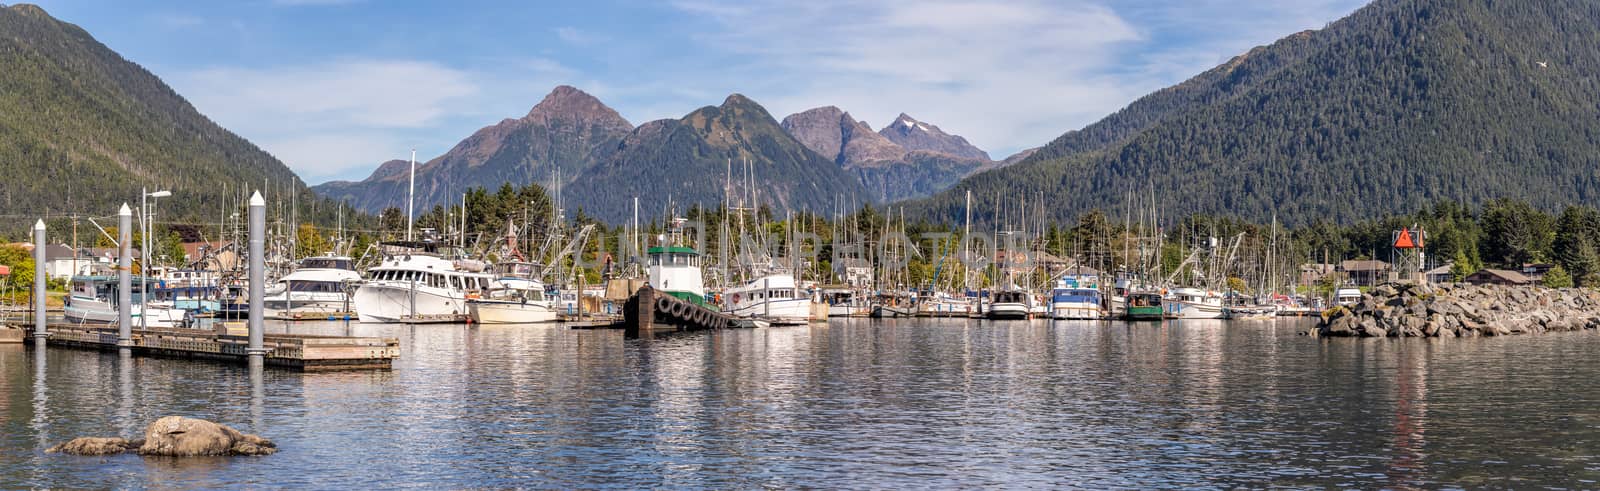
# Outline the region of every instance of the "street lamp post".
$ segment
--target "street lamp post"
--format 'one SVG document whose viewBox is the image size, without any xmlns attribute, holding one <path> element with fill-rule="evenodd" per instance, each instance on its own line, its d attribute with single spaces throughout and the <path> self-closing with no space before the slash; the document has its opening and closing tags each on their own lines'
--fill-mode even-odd
<svg viewBox="0 0 1600 491">
<path fill-rule="evenodd" d="M 164 191 L 148 192 L 148 188 L 142 188 L 141 197 L 141 210 L 140 214 L 142 239 L 140 289 L 141 293 L 140 304 L 140 329 L 147 329 L 148 325 L 147 319 L 149 314 L 148 301 L 150 294 L 148 290 L 148 276 L 150 272 L 150 235 L 153 229 L 153 221 L 151 215 L 153 211 L 154 203 L 150 202 L 148 198 L 160 198 L 172 196 L 171 191 Z"/>
</svg>

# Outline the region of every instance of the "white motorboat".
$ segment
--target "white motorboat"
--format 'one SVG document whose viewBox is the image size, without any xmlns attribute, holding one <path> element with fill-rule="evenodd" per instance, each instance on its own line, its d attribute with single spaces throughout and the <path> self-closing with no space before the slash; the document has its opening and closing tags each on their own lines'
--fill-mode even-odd
<svg viewBox="0 0 1600 491">
<path fill-rule="evenodd" d="M 1051 317 L 1055 319 L 1068 320 L 1096 320 L 1105 318 L 1105 311 L 1101 303 L 1102 296 L 1099 290 L 1091 288 L 1057 288 L 1051 291 Z"/>
<path fill-rule="evenodd" d="M 478 297 L 495 287 L 494 275 L 481 273 L 482 264 L 472 260 L 450 260 L 435 253 L 437 245 L 431 241 L 385 243 L 385 257 L 379 265 L 369 270 L 370 278 L 357 289 L 353 298 L 353 305 L 361 322 L 396 322 L 407 323 L 462 322 L 468 320 L 467 299 Z"/>
<path fill-rule="evenodd" d="M 496 288 L 490 291 L 486 297 L 467 299 L 467 306 L 472 322 L 486 324 L 555 322 L 558 316 L 558 303 L 549 297 L 544 284 L 539 278 L 543 270 L 538 264 L 518 261 L 510 261 L 495 265 Z"/>
<path fill-rule="evenodd" d="M 1166 310 L 1166 317 L 1175 319 L 1217 319 L 1222 317 L 1223 311 L 1223 294 L 1213 291 L 1184 287 L 1186 288 L 1176 288 L 1167 293 L 1163 306 Z"/>
<path fill-rule="evenodd" d="M 1005 290 L 995 293 L 993 300 L 987 307 L 986 316 L 991 319 L 1029 319 L 1033 313 L 1034 296 L 1023 290 Z"/>
<path fill-rule="evenodd" d="M 263 313 L 267 318 L 290 319 L 321 318 L 332 315 L 349 313 L 352 308 L 352 299 L 348 289 L 360 283 L 361 275 L 355 271 L 350 258 L 341 256 L 319 256 L 302 259 L 296 270 L 280 279 L 266 294 L 263 300 Z"/>
</svg>

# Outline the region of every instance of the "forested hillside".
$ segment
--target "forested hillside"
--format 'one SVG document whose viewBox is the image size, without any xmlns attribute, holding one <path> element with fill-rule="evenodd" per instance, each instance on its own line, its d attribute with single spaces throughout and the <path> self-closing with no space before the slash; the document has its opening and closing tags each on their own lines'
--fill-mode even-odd
<svg viewBox="0 0 1600 491">
<path fill-rule="evenodd" d="M 1146 97 L 1092 126 L 1065 134 L 1017 165 L 972 176 L 948 191 L 909 206 L 929 218 L 949 220 L 961 216 L 965 192 L 974 192 L 976 217 L 988 217 L 1001 201 L 1041 195 L 1057 218 L 1068 219 L 1089 208 L 1123 209 L 1130 191 L 1154 196 L 1165 214 L 1210 213 L 1238 215 L 1264 221 L 1274 214 L 1290 224 L 1324 218 L 1344 222 L 1411 211 L 1441 198 L 1476 203 L 1503 197 L 1523 199 L 1552 212 L 1572 203 L 1600 204 L 1600 48 L 1600 2 L 1579 0 L 1379 0 L 1322 30 L 1303 32 L 1242 55 L 1188 81 Z"/>
<path fill-rule="evenodd" d="M 265 189 L 269 200 L 289 202 L 289 193 L 299 193 L 300 218 L 332 217 L 336 210 L 315 199 L 288 167 L 253 144 L 213 123 L 154 75 L 110 50 L 77 26 L 58 21 L 37 6 L 23 4 L 0 8 L 0 170 L 6 182 L 0 188 L 0 205 L 8 216 L 35 216 L 83 213 L 102 216 L 114 214 L 120 202 L 138 203 L 141 186 L 171 190 L 175 197 L 161 201 L 162 217 L 171 220 L 192 219 L 214 224 L 220 215 L 219 205 L 245 187 Z M 17 233 L 32 220 L 8 220 L 0 232 Z"/>
</svg>

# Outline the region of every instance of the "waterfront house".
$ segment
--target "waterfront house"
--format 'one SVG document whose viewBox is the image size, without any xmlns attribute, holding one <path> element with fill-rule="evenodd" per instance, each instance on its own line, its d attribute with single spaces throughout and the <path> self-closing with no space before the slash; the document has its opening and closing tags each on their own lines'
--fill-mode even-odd
<svg viewBox="0 0 1600 491">
<path fill-rule="evenodd" d="M 1554 264 L 1544 263 L 1524 263 L 1520 272 L 1531 281 L 1536 282 L 1542 282 L 1544 277 L 1549 270 L 1554 267 Z"/>
<path fill-rule="evenodd" d="M 1494 269 L 1483 269 L 1469 275 L 1465 280 L 1468 283 L 1476 285 L 1526 285 L 1534 283 L 1534 281 L 1521 273 L 1517 271 Z"/>
<path fill-rule="evenodd" d="M 1454 266 L 1454 262 L 1449 262 L 1424 272 L 1425 281 L 1432 283 L 1445 283 L 1452 282 L 1454 278 L 1453 270 Z"/>
<path fill-rule="evenodd" d="M 1343 272 L 1348 282 L 1356 286 L 1374 286 L 1389 281 L 1392 269 L 1389 263 L 1377 260 L 1347 260 L 1340 263 L 1339 271 Z"/>
</svg>

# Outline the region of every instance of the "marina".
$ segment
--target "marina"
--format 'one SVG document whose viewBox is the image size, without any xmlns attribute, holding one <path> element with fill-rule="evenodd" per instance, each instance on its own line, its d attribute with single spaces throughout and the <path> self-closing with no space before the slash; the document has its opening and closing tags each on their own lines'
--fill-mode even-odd
<svg viewBox="0 0 1600 491">
<path fill-rule="evenodd" d="M 399 339 L 400 355 L 386 372 L 250 372 L 224 364 L 160 358 L 128 359 L 97 351 L 51 349 L 41 360 L 25 345 L 0 345 L 0 397 L 11 409 L 0 428 L 0 479 L 9 487 L 121 488 L 146 486 L 344 488 L 398 480 L 424 487 L 644 488 L 672 482 L 724 488 L 1059 487 L 1209 488 L 1244 482 L 1320 487 L 1518 487 L 1520 474 L 1574 486 L 1597 477 L 1593 455 L 1549 453 L 1548 448 L 1580 448 L 1600 436 L 1586 421 L 1600 417 L 1594 405 L 1568 391 L 1599 375 L 1587 360 L 1600 346 L 1596 331 L 1458 342 L 1315 342 L 1297 334 L 1313 323 L 1289 318 L 1265 323 L 1175 319 L 1156 323 L 939 319 L 834 319 L 825 324 L 627 340 L 620 330 L 582 330 L 553 325 L 414 325 L 347 322 L 268 322 L 268 332 Z M 174 460 L 137 457 L 80 458 L 43 454 L 43 448 L 80 435 L 129 435 L 165 413 L 203 417 L 277 441 L 281 451 L 267 458 Z"/>
</svg>

